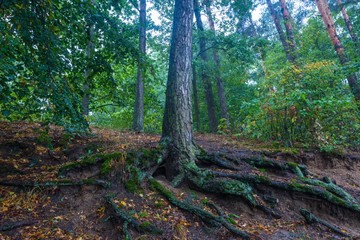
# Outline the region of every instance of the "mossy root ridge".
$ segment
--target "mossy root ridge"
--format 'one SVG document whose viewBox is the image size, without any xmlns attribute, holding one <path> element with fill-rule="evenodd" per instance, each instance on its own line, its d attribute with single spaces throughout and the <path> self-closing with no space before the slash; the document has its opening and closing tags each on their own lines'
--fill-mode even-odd
<svg viewBox="0 0 360 240">
<path fill-rule="evenodd" d="M 180 200 L 175 196 L 176 195 L 152 177 L 148 177 L 149 182 L 152 188 L 157 191 L 163 196 L 172 204 L 176 206 L 181 209 L 185 210 L 194 214 L 204 221 L 204 222 L 209 223 L 215 226 L 223 226 L 231 232 L 239 236 L 244 239 L 258 239 L 257 237 L 247 232 L 241 230 L 232 225 L 227 221 L 222 212 L 218 209 L 218 214 L 220 211 L 220 215 L 216 215 L 201 208 L 192 204 Z"/>
<path fill-rule="evenodd" d="M 34 187 L 60 187 L 73 186 L 94 185 L 100 186 L 104 188 L 108 188 L 111 184 L 109 182 L 102 180 L 89 178 L 87 179 L 74 180 L 68 179 L 55 180 L 47 181 L 38 181 L 16 180 L 2 180 L 0 181 L 0 185 L 7 186 L 19 187 L 23 188 Z"/>
<path fill-rule="evenodd" d="M 128 230 L 128 225 L 129 225 L 139 232 L 146 232 L 159 235 L 163 233 L 163 231 L 155 226 L 148 222 L 144 222 L 142 223 L 140 222 L 129 214 L 129 213 L 122 209 L 113 201 L 114 197 L 112 195 L 109 195 L 105 196 L 106 201 L 113 210 L 114 212 L 116 217 L 120 219 L 123 223 L 124 240 L 125 239 L 131 239 L 131 236 L 129 231 Z"/>
<path fill-rule="evenodd" d="M 307 210 L 302 208 L 300 211 L 301 215 L 305 218 L 305 221 L 309 224 L 320 224 L 327 227 L 336 233 L 337 233 L 344 236 L 349 238 L 352 239 L 351 236 L 342 231 L 341 230 L 338 226 L 332 224 L 314 215 L 314 214 Z"/>
<path fill-rule="evenodd" d="M 289 162 L 277 161 L 273 159 L 258 158 L 241 158 L 240 160 L 231 158 L 207 157 L 205 153 L 201 150 L 200 159 L 212 159 L 211 163 L 221 168 L 231 170 L 233 172 L 222 172 L 214 170 L 204 170 L 207 176 L 204 178 L 209 183 L 218 182 L 210 187 L 215 191 L 217 185 L 224 182 L 230 182 L 225 185 L 235 185 L 230 181 L 235 180 L 247 185 L 248 192 L 240 191 L 245 198 L 256 207 L 256 205 L 251 197 L 251 186 L 263 185 L 285 190 L 306 193 L 325 200 L 336 205 L 349 209 L 358 213 L 360 213 L 360 203 L 344 189 L 331 181 L 328 177 L 324 177 L 323 180 L 308 177 L 310 173 L 305 165 L 301 165 L 293 162 Z M 247 174 L 239 173 L 240 171 L 228 166 L 236 166 L 240 161 L 243 161 L 255 167 L 278 169 L 282 171 L 286 171 L 290 174 L 293 174 L 291 181 L 284 179 L 278 178 L 275 180 L 268 176 L 262 176 L 251 174 Z M 235 194 L 229 191 L 224 187 L 221 193 L 226 193 L 234 195 L 240 195 L 238 190 Z M 207 191 L 206 186 L 211 184 L 203 184 L 203 185 Z M 198 179 L 194 182 L 199 183 Z M 259 205 L 261 210 L 261 205 Z"/>
</svg>

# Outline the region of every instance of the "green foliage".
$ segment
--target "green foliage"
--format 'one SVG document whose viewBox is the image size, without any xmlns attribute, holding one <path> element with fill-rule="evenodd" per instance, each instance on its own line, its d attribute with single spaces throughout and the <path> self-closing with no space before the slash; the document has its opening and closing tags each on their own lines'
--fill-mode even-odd
<svg viewBox="0 0 360 240">
<path fill-rule="evenodd" d="M 262 96 L 251 103 L 250 107 L 254 112 L 248 115 L 243 126 L 243 134 L 265 140 L 267 139 L 278 140 L 291 145 L 295 142 L 310 143 L 321 148 L 340 145 L 347 146 L 360 145 L 360 137 L 358 133 L 360 129 L 359 113 L 352 95 L 343 80 L 344 78 L 340 68 L 330 61 L 320 61 L 307 64 L 301 68 L 289 66 L 269 76 L 263 83 L 262 88 L 264 92 Z"/>
</svg>

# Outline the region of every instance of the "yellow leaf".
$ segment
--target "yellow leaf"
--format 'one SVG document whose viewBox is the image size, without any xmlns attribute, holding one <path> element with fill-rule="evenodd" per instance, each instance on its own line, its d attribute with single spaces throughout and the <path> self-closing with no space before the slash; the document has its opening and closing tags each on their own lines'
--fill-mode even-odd
<svg viewBox="0 0 360 240">
<path fill-rule="evenodd" d="M 127 205 L 125 201 L 120 201 L 120 206 L 124 207 L 128 206 Z"/>
</svg>

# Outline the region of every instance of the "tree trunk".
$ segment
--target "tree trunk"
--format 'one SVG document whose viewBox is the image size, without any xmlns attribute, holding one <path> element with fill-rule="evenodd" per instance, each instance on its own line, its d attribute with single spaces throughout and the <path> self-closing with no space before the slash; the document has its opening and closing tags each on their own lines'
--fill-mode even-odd
<svg viewBox="0 0 360 240">
<path fill-rule="evenodd" d="M 183 166 L 194 162 L 195 158 L 195 147 L 193 143 L 191 97 L 191 80 L 192 46 L 193 1 L 194 0 L 175 0 L 175 4 L 169 61 L 168 79 L 167 83 L 165 109 L 163 121 L 162 136 L 161 142 L 166 145 L 167 153 L 165 157 L 166 177 L 170 180 L 185 174 Z"/>
<path fill-rule="evenodd" d="M 228 114 L 226 97 L 224 87 L 223 81 L 222 81 L 220 68 L 221 68 L 220 58 L 217 49 L 214 49 L 213 53 L 213 57 L 215 64 L 217 88 L 218 88 L 218 95 L 220 103 L 221 118 L 226 119 L 226 125 L 228 129 L 230 127 L 229 118 Z M 211 31 L 215 34 L 215 26 L 212 15 L 211 6 L 211 0 L 206 0 L 205 3 L 206 7 L 206 11 Z"/>
<path fill-rule="evenodd" d="M 278 33 L 287 58 L 291 63 L 295 63 L 295 59 L 293 57 L 290 53 L 290 47 L 288 43 L 282 28 L 281 27 L 279 19 L 271 1 L 272 0 L 266 0 L 270 13 L 274 21 L 275 26 Z"/>
<path fill-rule="evenodd" d="M 206 101 L 210 126 L 210 131 L 212 132 L 216 132 L 218 123 L 217 121 L 215 105 L 214 97 L 213 93 L 211 80 L 204 66 L 208 61 L 208 59 L 206 49 L 206 40 L 203 34 L 204 34 L 204 29 L 203 24 L 201 18 L 199 6 L 199 2 L 198 0 L 194 0 L 194 9 L 196 20 L 196 22 L 197 28 L 200 34 L 199 46 L 200 48 L 200 56 L 203 62 L 201 69 L 201 75 L 204 86 L 205 94 Z"/>
<path fill-rule="evenodd" d="M 333 45 L 341 64 L 346 65 L 349 61 L 346 55 L 345 49 L 344 48 L 336 32 L 335 26 L 334 23 L 328 4 L 327 0 L 316 0 L 316 3 L 319 11 L 323 20 L 323 21 Z M 357 101 L 360 108 L 360 84 L 355 74 L 350 74 L 352 75 L 347 76 L 348 83 L 352 92 L 354 95 Z"/>
<path fill-rule="evenodd" d="M 341 0 L 337 0 L 337 3 L 341 10 L 345 23 L 345 24 L 352 39 L 356 48 L 358 54 L 360 57 L 360 49 L 359 40 L 355 32 L 354 32 L 352 24 L 345 8 Z"/>
<path fill-rule="evenodd" d="M 82 98 L 82 113 L 84 116 L 88 116 L 89 114 L 90 91 L 92 68 L 89 66 L 94 53 L 95 47 L 94 41 L 95 33 L 95 27 L 93 23 L 88 23 L 87 32 L 87 44 L 86 48 L 87 66 L 84 75 L 83 93 Z M 95 0 L 91 0 L 91 4 L 95 4 Z"/>
<path fill-rule="evenodd" d="M 136 91 L 134 111 L 133 126 L 133 130 L 138 132 L 142 132 L 144 127 L 144 83 L 143 81 L 145 69 L 144 68 L 144 59 L 146 52 L 146 0 L 140 0 L 140 4 L 139 27 L 139 44 L 140 56 L 138 64 L 138 68 L 136 86 Z"/>
<path fill-rule="evenodd" d="M 195 64 L 192 64 L 192 70 L 193 76 L 192 80 L 193 90 L 194 108 L 195 114 L 195 126 L 197 131 L 199 131 L 201 130 L 200 125 L 200 118 L 199 105 L 198 101 L 197 84 L 197 75 L 196 68 Z"/>
<path fill-rule="evenodd" d="M 286 3 L 286 0 L 279 0 L 283 16 L 287 37 L 289 48 L 289 54 L 290 54 L 292 59 L 295 61 L 297 57 L 297 52 L 295 39 L 292 25 L 292 21 L 290 13 L 288 10 Z"/>
</svg>

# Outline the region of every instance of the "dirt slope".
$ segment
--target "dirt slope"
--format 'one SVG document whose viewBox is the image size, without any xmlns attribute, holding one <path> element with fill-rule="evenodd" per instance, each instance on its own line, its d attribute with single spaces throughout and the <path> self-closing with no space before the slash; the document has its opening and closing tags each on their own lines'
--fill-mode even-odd
<svg viewBox="0 0 360 240">
<path fill-rule="evenodd" d="M 172 205 L 145 183 L 141 183 L 141 188 L 131 192 L 131 185 L 124 186 L 125 169 L 124 162 L 128 151 L 142 148 L 155 149 L 160 136 L 101 129 L 93 129 L 93 135 L 85 137 L 67 135 L 60 128 L 52 127 L 48 131 L 39 124 L 22 123 L 0 123 L 0 239 L 123 239 L 123 224 L 115 216 L 104 197 L 112 194 L 114 202 L 143 225 L 152 224 L 163 230 L 162 236 L 139 232 L 130 227 L 129 231 L 134 239 L 240 239 L 222 227 L 214 228 L 203 222 L 197 217 Z M 215 203 L 223 209 L 231 224 L 262 239 L 347 239 L 319 224 L 307 224 L 299 212 L 299 208 L 306 208 L 322 219 L 339 227 L 344 233 L 349 234 L 355 239 L 360 239 L 360 215 L 344 208 L 326 202 L 303 193 L 290 193 L 267 187 L 258 188 L 258 192 L 276 199 L 276 207 L 282 214 L 282 219 L 275 219 L 259 210 L 252 208 L 238 197 L 202 193 L 184 186 L 173 189 L 159 172 L 156 178 L 175 193 L 178 198 L 197 205 L 209 211 L 214 211 L 205 204 L 210 201 Z M 222 154 L 236 158 L 259 156 L 306 164 L 314 176 L 321 177 L 328 176 L 345 189 L 360 201 L 360 153 L 353 152 L 342 155 L 325 155 L 315 151 L 298 150 L 297 154 L 254 147 L 251 143 L 224 136 L 204 134 L 196 136 L 197 142 L 208 152 Z M 79 182 L 75 179 L 96 178 L 102 170 L 97 164 L 67 171 L 61 179 L 58 173 L 62 166 L 90 155 L 117 152 L 119 156 L 113 166 L 113 170 L 99 180 L 98 184 Z M 44 186 L 40 184 L 52 181 L 58 183 L 64 179 L 74 180 L 75 186 Z M 274 175 L 275 173 L 261 169 L 255 171 L 265 175 Z M 244 163 L 243 171 L 253 171 Z M 109 181 L 112 186 L 105 188 L 102 184 Z M 116 172 L 124 172 L 121 177 Z M 285 172 L 282 177 L 288 177 Z"/>
</svg>

